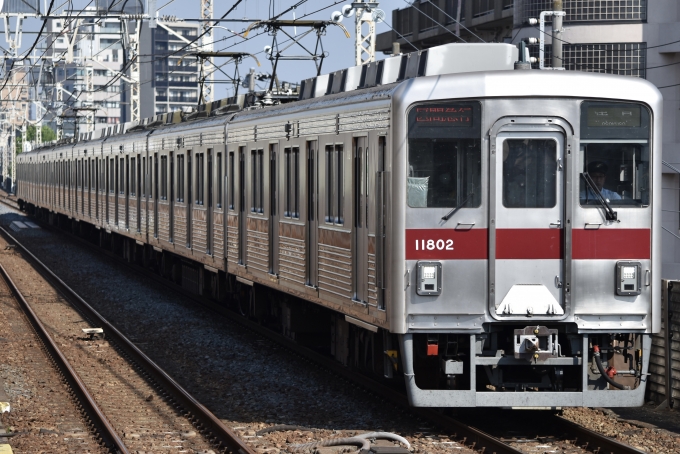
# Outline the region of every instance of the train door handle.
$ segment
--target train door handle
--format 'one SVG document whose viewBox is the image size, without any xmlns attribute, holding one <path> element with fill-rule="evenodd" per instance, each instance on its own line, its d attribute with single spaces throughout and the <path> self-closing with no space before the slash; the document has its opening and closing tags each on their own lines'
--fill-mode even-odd
<svg viewBox="0 0 680 454">
<path fill-rule="evenodd" d="M 561 220 L 556 220 L 558 221 L 554 223 L 550 223 L 550 228 L 560 228 L 561 226 Z"/>
</svg>

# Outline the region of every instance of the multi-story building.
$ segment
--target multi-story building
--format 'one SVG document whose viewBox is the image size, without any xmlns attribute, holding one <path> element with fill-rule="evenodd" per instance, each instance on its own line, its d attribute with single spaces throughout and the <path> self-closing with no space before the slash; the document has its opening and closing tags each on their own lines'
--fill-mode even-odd
<svg viewBox="0 0 680 454">
<path fill-rule="evenodd" d="M 142 82 L 140 93 L 141 109 L 140 113 L 142 118 L 177 110 L 189 111 L 196 108 L 199 99 L 198 64 L 195 57 L 186 53 L 196 52 L 196 47 L 191 45 L 197 39 L 199 31 L 198 23 L 180 22 L 159 22 L 157 28 L 149 28 L 147 22 L 143 23 L 141 34 L 141 53 L 143 57 L 141 61 L 140 77 Z"/>
<path fill-rule="evenodd" d="M 664 97 L 664 113 L 662 158 L 665 163 L 662 185 L 664 238 L 663 243 L 663 277 L 678 279 L 680 275 L 680 42 L 680 0 L 562 0 L 565 15 L 561 36 L 563 51 L 563 66 L 568 70 L 590 71 L 644 78 L 658 86 Z M 516 43 L 527 37 L 539 37 L 539 27 L 527 24 L 527 19 L 539 17 L 540 11 L 553 10 L 553 0 L 418 0 L 411 7 L 393 11 L 391 25 L 397 30 L 377 35 L 377 49 L 389 53 L 393 42 L 399 42 L 403 51 L 410 51 L 408 40 L 420 49 L 444 43 L 456 42 L 454 19 L 461 1 L 460 36 L 469 42 L 474 42 L 473 32 L 486 41 L 500 41 Z M 546 33 L 545 66 L 551 66 L 552 34 L 551 21 L 547 20 Z M 531 55 L 538 57 L 538 46 L 531 46 Z M 506 28 L 506 19 L 511 21 L 511 35 Z M 432 24 L 435 18 L 441 25 Z"/>
<path fill-rule="evenodd" d="M 390 53 L 394 42 L 400 43 L 401 51 L 408 52 L 454 42 L 501 42 L 510 38 L 513 26 L 513 0 L 420 0 L 412 2 L 412 6 L 392 10 L 391 31 L 379 34 L 376 38 L 376 50 Z"/>
<path fill-rule="evenodd" d="M 125 100 L 125 86 L 119 72 L 123 69 L 123 53 L 121 27 L 119 19 L 98 19 L 85 17 L 80 23 L 68 17 L 48 19 L 46 30 L 48 35 L 46 54 L 53 58 L 54 66 L 51 73 L 44 82 L 53 92 L 51 101 L 63 100 L 66 117 L 85 117 L 83 112 L 76 113 L 73 108 L 94 108 L 94 124 L 116 124 L 126 121 Z M 64 121 L 64 135 L 73 135 L 76 120 Z M 69 62 L 69 41 L 73 41 L 72 61 Z M 92 90 L 87 90 L 88 74 L 92 77 Z M 78 118 L 78 122 L 83 123 L 85 118 Z M 58 89 L 63 92 L 57 94 Z"/>
</svg>

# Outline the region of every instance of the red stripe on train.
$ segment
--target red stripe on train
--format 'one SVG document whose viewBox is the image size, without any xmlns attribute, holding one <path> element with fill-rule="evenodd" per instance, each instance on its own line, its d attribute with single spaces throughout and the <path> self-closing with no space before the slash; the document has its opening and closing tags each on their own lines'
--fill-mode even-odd
<svg viewBox="0 0 680 454">
<path fill-rule="evenodd" d="M 406 229 L 406 260 L 449 260 L 488 259 L 488 229 L 457 230 L 453 229 Z M 572 259 L 650 259 L 651 231 L 647 229 L 604 229 L 594 230 L 572 229 Z M 497 229 L 496 234 L 496 259 L 559 259 L 564 257 L 563 246 L 563 229 Z"/>
<path fill-rule="evenodd" d="M 602 228 L 595 230 L 573 229 L 572 233 L 573 259 L 649 259 L 651 254 L 651 229 L 616 229 Z"/>
<path fill-rule="evenodd" d="M 497 229 L 496 234 L 496 259 L 559 259 L 564 257 L 563 248 L 562 229 Z"/>
<path fill-rule="evenodd" d="M 405 233 L 406 249 L 406 260 L 445 260 L 488 259 L 488 229 L 457 230 L 453 229 L 407 229 Z"/>
</svg>

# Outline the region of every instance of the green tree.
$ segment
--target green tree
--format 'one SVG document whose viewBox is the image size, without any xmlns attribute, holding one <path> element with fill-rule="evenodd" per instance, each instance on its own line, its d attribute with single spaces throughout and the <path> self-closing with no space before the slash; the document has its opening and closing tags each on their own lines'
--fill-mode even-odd
<svg viewBox="0 0 680 454">
<path fill-rule="evenodd" d="M 54 130 L 47 125 L 43 125 L 41 130 L 42 132 L 42 141 L 43 143 L 52 141 L 56 140 L 56 134 Z M 29 125 L 27 128 L 27 134 L 26 134 L 28 142 L 34 142 L 36 135 L 36 129 L 34 125 Z M 20 131 L 17 131 L 16 142 L 16 146 L 17 154 L 23 152 L 23 146 L 22 139 Z"/>
</svg>

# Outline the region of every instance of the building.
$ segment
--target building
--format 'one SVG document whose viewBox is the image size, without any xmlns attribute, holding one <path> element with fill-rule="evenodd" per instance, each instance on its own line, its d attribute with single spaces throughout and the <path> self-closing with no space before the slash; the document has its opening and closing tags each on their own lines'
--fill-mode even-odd
<svg viewBox="0 0 680 454">
<path fill-rule="evenodd" d="M 664 210 L 663 278 L 680 279 L 680 2 L 676 0 L 562 0 L 565 13 L 562 36 L 563 46 L 563 66 L 568 70 L 590 71 L 644 78 L 658 86 L 664 97 L 664 113 L 662 158 L 665 163 L 662 185 Z M 399 42 L 404 51 L 410 51 L 407 40 L 420 49 L 457 41 L 454 18 L 460 1 L 460 23 L 470 30 L 465 30 L 460 26 L 460 37 L 470 42 L 473 32 L 486 41 L 502 41 L 516 43 L 527 37 L 539 38 L 539 27 L 528 25 L 527 18 L 538 18 L 541 11 L 552 10 L 553 0 L 420 0 L 409 7 L 392 12 L 392 25 L 395 30 L 378 35 L 376 42 L 378 50 L 389 53 L 393 42 Z M 550 67 L 552 42 L 551 21 L 546 26 L 546 52 L 545 65 Z M 538 57 L 538 46 L 531 46 L 531 55 Z M 425 15 L 437 20 L 442 26 L 434 24 Z M 510 34 L 506 28 L 508 19 L 512 23 Z"/>
<path fill-rule="evenodd" d="M 392 42 L 398 42 L 403 52 L 409 52 L 454 42 L 504 42 L 510 39 L 513 27 L 513 0 L 422 0 L 413 2 L 412 6 L 393 10 L 391 24 L 394 30 L 376 35 L 376 50 L 391 54 Z"/>
<path fill-rule="evenodd" d="M 124 59 L 122 43 L 121 26 L 119 19 L 98 19 L 85 17 L 76 27 L 76 22 L 68 17 L 49 19 L 47 25 L 46 55 L 53 58 L 53 66 L 43 79 L 43 89 L 50 92 L 50 101 L 56 103 L 63 102 L 64 126 L 64 136 L 74 135 L 77 121 L 82 125 L 86 120 L 86 113 L 72 109 L 95 108 L 93 119 L 95 125 L 116 124 L 126 121 L 125 102 L 125 85 L 120 75 Z M 70 40 L 73 44 L 72 61 L 68 58 Z M 93 78 L 89 81 L 91 89 L 87 89 L 89 76 Z"/>
<path fill-rule="evenodd" d="M 198 79 L 199 67 L 195 56 L 186 54 L 197 50 L 189 44 L 198 38 L 199 28 L 198 23 L 180 22 L 159 22 L 157 28 L 149 28 L 147 21 L 142 24 L 140 52 L 142 56 L 140 68 L 141 87 L 140 91 L 141 111 L 141 119 L 176 110 L 189 111 L 197 107 L 199 98 L 199 83 Z"/>
</svg>

